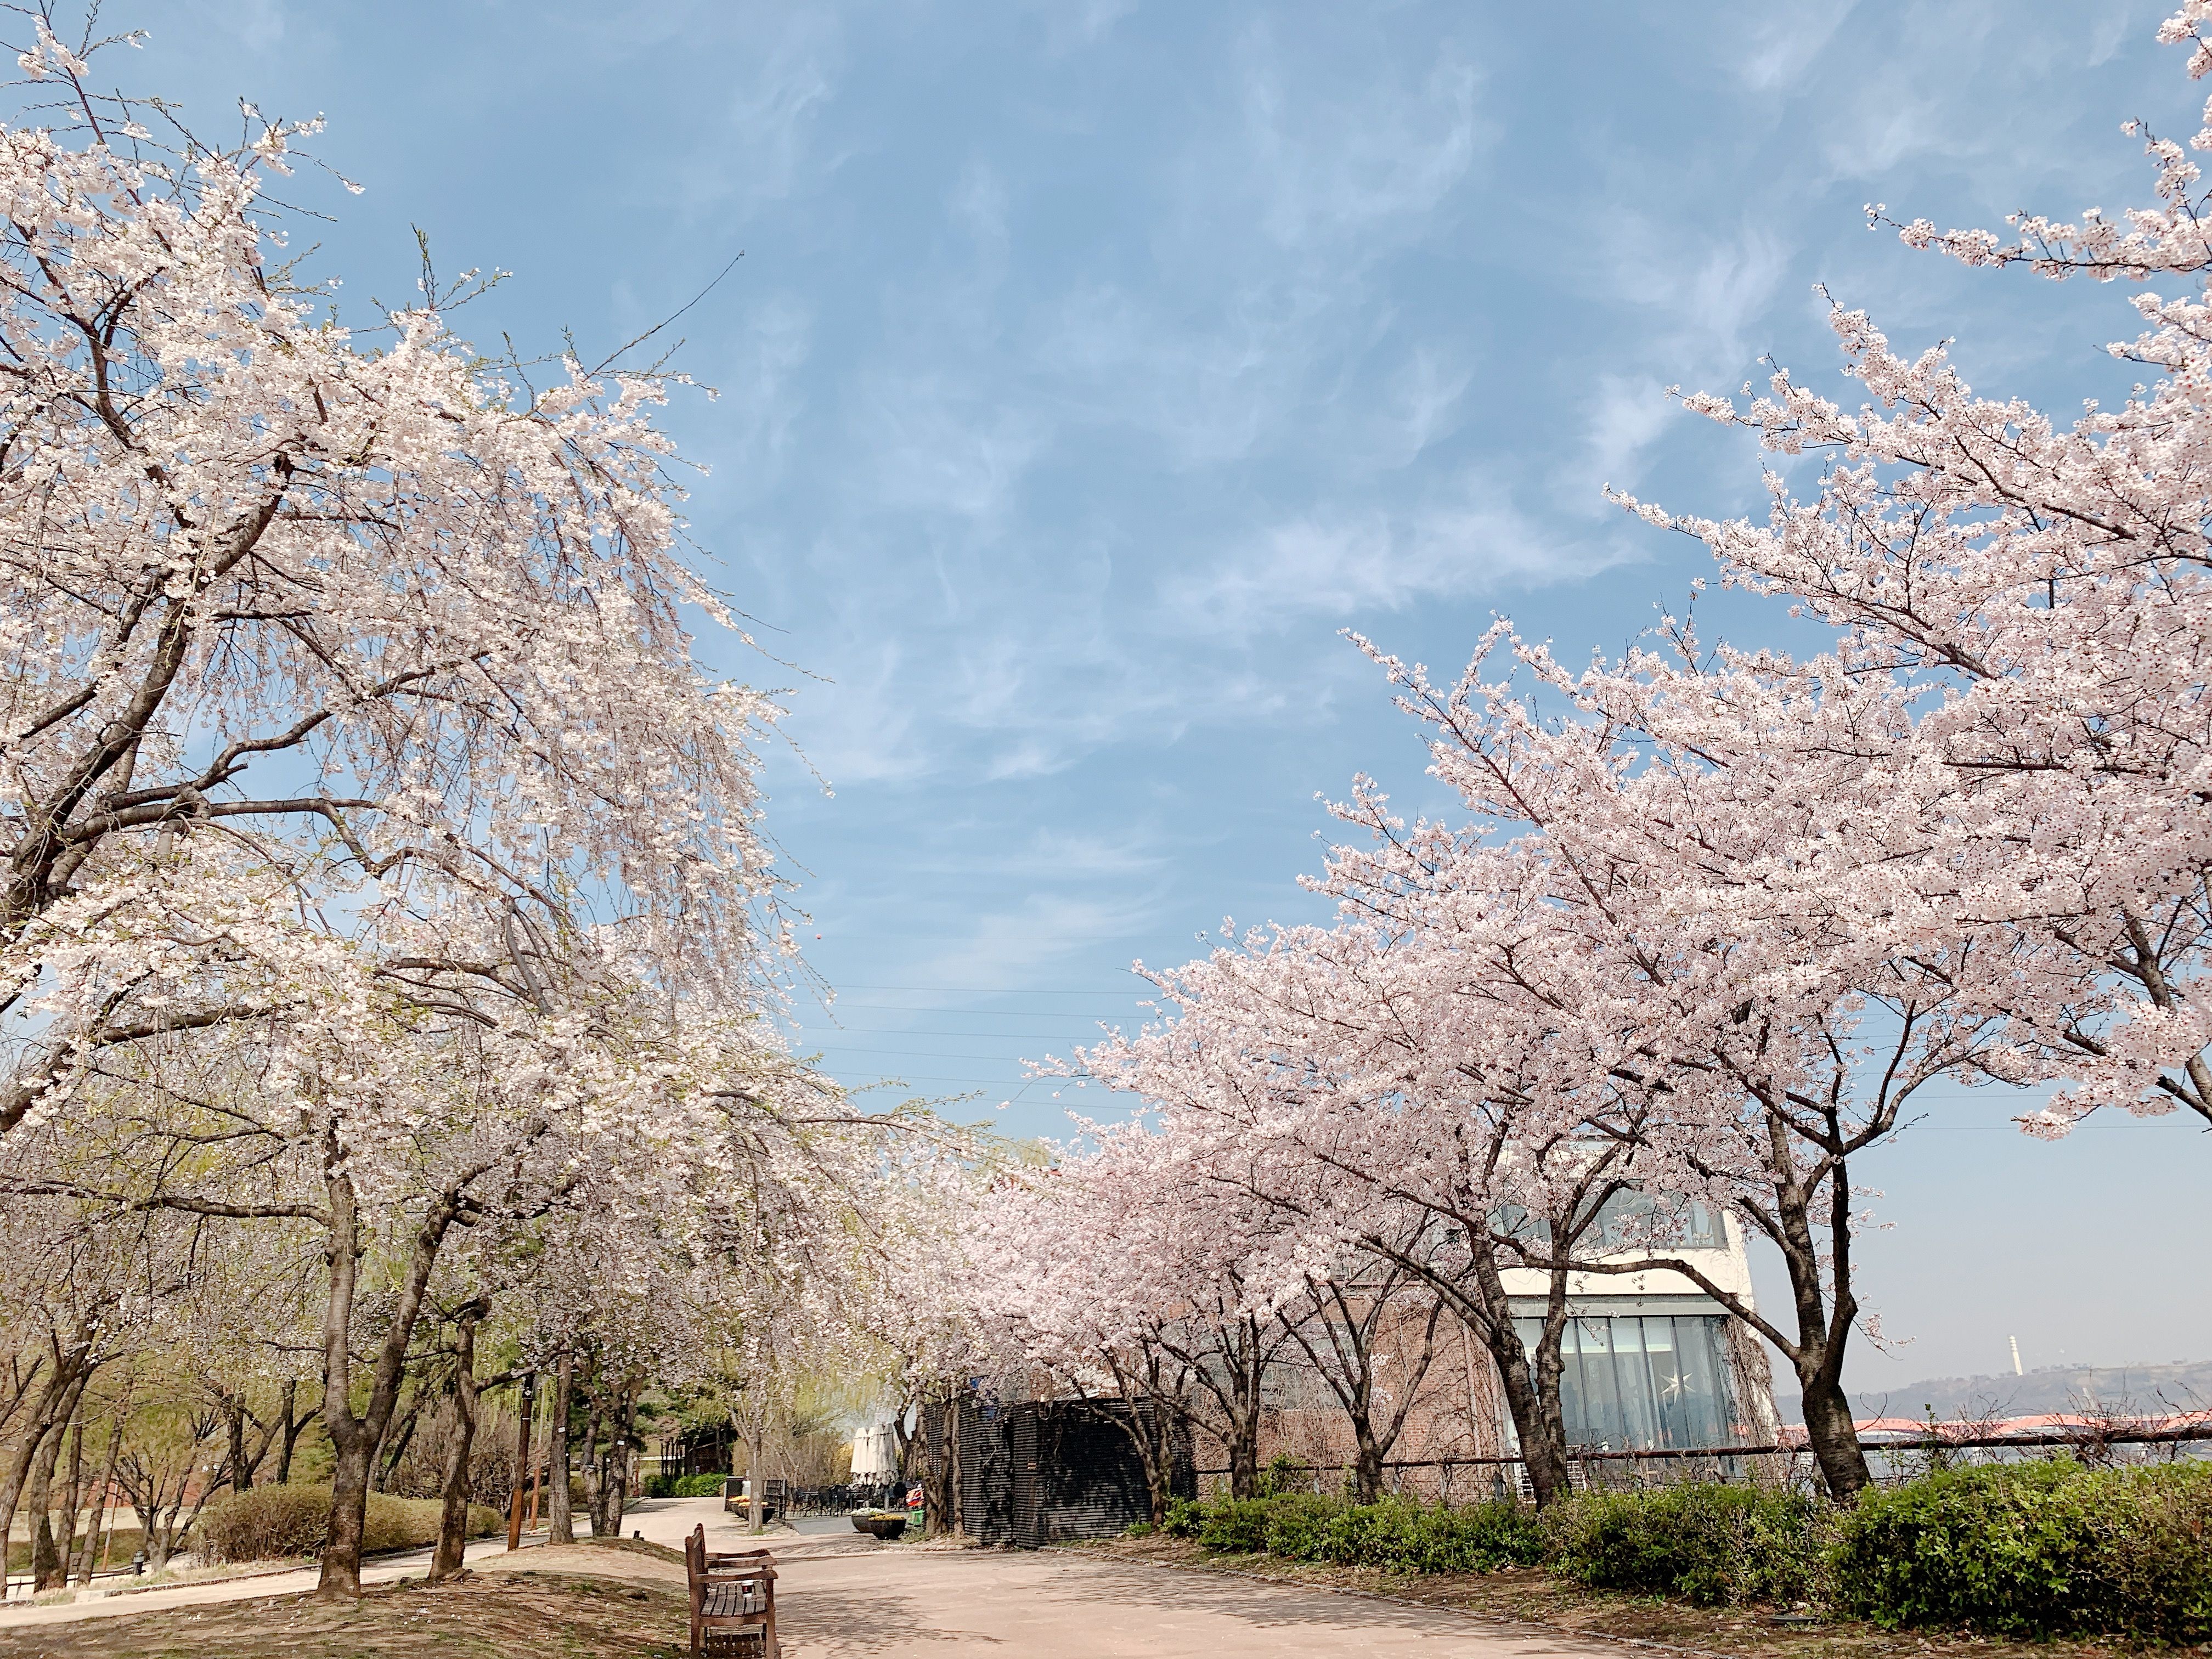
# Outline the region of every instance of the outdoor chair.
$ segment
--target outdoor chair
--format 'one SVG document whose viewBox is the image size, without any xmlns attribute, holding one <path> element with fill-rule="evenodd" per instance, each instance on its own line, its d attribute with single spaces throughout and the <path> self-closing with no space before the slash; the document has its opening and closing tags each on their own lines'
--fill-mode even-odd
<svg viewBox="0 0 2212 1659">
<path fill-rule="evenodd" d="M 695 1658 L 781 1659 L 775 1617 L 775 1563 L 773 1554 L 765 1548 L 738 1553 L 708 1552 L 702 1523 L 684 1541 L 691 1615 L 691 1652 Z"/>
</svg>

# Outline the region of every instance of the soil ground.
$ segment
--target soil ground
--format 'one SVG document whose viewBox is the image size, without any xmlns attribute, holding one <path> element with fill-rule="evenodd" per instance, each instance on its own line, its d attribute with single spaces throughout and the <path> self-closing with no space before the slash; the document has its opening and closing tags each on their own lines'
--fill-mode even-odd
<svg viewBox="0 0 2212 1659">
<path fill-rule="evenodd" d="M 781 1555 L 778 1606 L 788 1659 L 943 1659 L 968 1651 L 1074 1659 L 1234 1659 L 1305 1651 L 1469 1659 L 1607 1659 L 1634 1645 L 1758 1659 L 2114 1659 L 2127 1647 L 2097 1641 L 2023 1644 L 1954 1635 L 1893 1633 L 1852 1623 L 1778 1630 L 1763 1616 L 1583 1591 L 1536 1571 L 1410 1577 L 1241 1556 L 1209 1556 L 1191 1541 L 1153 1538 L 1068 1547 L 1034 1554 L 913 1544 Z M 333 1604 L 289 1594 L 0 1631 L 0 1659 L 503 1659 L 520 1652 L 560 1659 L 677 1659 L 689 1650 L 681 1556 L 664 1545 L 623 1539 L 490 1556 L 465 1578 L 435 1587 L 414 1579 L 372 1588 L 358 1602 Z"/>
<path fill-rule="evenodd" d="M 2212 1653 L 2212 1646 L 2146 1648 L 2112 1638 L 2022 1643 L 1960 1632 L 1890 1632 L 1857 1621 L 1825 1621 L 1806 1628 L 1777 1627 L 1771 1609 L 1701 1609 L 1664 1600 L 1588 1590 L 1534 1568 L 1484 1574 L 1401 1575 L 1370 1569 L 1288 1561 L 1269 1556 L 1210 1553 L 1194 1540 L 1148 1536 L 1066 1547 L 1085 1553 L 1360 1594 L 1419 1605 L 1455 1608 L 1497 1623 L 1756 1659 L 1891 1659 L 1894 1656 L 1945 1656 L 1951 1659 L 2112 1659 L 2137 1652 L 2179 1656 Z"/>
<path fill-rule="evenodd" d="M 239 1659 L 265 1655 L 289 1659 L 479 1659 L 526 1652 L 561 1659 L 670 1659 L 688 1653 L 688 1609 L 680 1553 L 631 1540 L 521 1552 L 510 1569 L 489 1568 L 438 1586 L 413 1580 L 372 1587 L 356 1602 L 324 1602 L 301 1594 L 0 1631 L 0 1655 L 12 1659 L 73 1659 L 129 1655 L 135 1659 Z"/>
</svg>

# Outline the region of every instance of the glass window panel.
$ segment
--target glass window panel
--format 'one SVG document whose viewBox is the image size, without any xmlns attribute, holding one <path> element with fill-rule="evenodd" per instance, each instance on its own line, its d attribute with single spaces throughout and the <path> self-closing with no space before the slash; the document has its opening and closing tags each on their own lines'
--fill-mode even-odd
<svg viewBox="0 0 2212 1659">
<path fill-rule="evenodd" d="M 1704 1446 L 1728 1443 L 1733 1437 L 1729 1431 L 1729 1413 L 1720 1346 L 1722 1321 L 1716 1316 L 1681 1317 L 1675 1320 L 1686 1406 L 1684 1431 L 1687 1443 Z"/>
<path fill-rule="evenodd" d="M 1618 1385 L 1612 1360 L 1608 1327 L 1612 1322 L 1602 1317 L 1577 1320 L 1581 1365 L 1582 1427 L 1579 1436 L 1571 1433 L 1570 1439 L 1578 1443 L 1620 1448 L 1623 1431 Z"/>
<path fill-rule="evenodd" d="M 1674 1319 L 1666 1316 L 1652 1316 L 1641 1321 L 1656 1426 L 1653 1444 L 1664 1447 L 1677 1447 L 1694 1443 L 1685 1437 L 1688 1424 L 1679 1354 L 1676 1346 Z"/>
<path fill-rule="evenodd" d="M 1529 1365 L 1529 1373 L 1533 1382 L 1535 1352 L 1541 1337 L 1541 1320 L 1528 1317 L 1516 1317 L 1513 1322 L 1516 1331 L 1520 1339 Z"/>
<path fill-rule="evenodd" d="M 1645 1448 L 1656 1443 L 1656 1427 L 1651 1385 L 1644 1346 L 1643 1329 L 1645 1321 L 1637 1316 L 1616 1317 L 1608 1322 L 1614 1348 L 1615 1370 L 1623 1418 L 1622 1449 Z"/>
</svg>

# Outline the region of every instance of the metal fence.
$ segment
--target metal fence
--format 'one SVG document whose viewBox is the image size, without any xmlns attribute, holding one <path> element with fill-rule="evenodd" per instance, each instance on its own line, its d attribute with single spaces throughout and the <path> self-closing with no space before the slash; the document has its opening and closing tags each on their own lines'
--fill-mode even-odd
<svg viewBox="0 0 2212 1659">
<path fill-rule="evenodd" d="M 787 1512 L 793 1516 L 811 1516 L 843 1515 L 857 1509 L 891 1509 L 904 1508 L 906 1485 L 895 1481 L 792 1488 L 787 1498 Z"/>
<path fill-rule="evenodd" d="M 2099 1466 L 2212 1456 L 2212 1423 L 2197 1422 L 2173 1428 L 2136 1428 L 2092 1422 L 2075 1429 L 2009 1434 L 1948 1434 L 1862 1440 L 1875 1480 L 1882 1484 L 1898 1484 L 1942 1466 L 2064 1454 Z M 1680 1449 L 1574 1448 L 1568 1452 L 1569 1481 L 1576 1490 L 1631 1490 L 1702 1480 L 1750 1480 L 1813 1488 L 1820 1480 L 1810 1449 L 1795 1444 L 1771 1443 Z M 1384 1487 L 1390 1494 L 1449 1504 L 1533 1495 L 1523 1461 L 1516 1456 L 1385 1461 Z M 1317 1494 L 1349 1490 L 1352 1464 L 1301 1464 L 1298 1480 Z M 1226 1493 L 1228 1468 L 1196 1470 L 1207 1497 Z"/>
</svg>

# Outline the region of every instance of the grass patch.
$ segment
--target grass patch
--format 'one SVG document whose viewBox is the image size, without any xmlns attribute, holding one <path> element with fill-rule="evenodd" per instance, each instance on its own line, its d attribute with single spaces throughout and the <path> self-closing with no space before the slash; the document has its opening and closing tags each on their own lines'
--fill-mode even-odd
<svg viewBox="0 0 2212 1659">
<path fill-rule="evenodd" d="M 126 1566 L 142 1545 L 143 1535 L 142 1528 L 133 1524 L 127 1526 L 118 1526 L 106 1552 L 95 1565 L 100 1567 Z M 8 1571 L 19 1575 L 27 1573 L 30 1568 L 32 1544 L 28 1539 L 9 1540 L 7 1548 L 6 1560 Z"/>
<path fill-rule="evenodd" d="M 259 1598 L 121 1617 L 104 1617 L 0 1632 L 0 1655 L 8 1659 L 108 1659 L 123 1653 L 138 1659 L 510 1659 L 517 1653 L 593 1656 L 593 1659 L 680 1659 L 689 1652 L 689 1606 L 682 1586 L 534 1572 L 482 1573 L 435 1586 L 415 1582 L 370 1588 L 358 1601 L 324 1602 L 308 1595 Z"/>
</svg>

